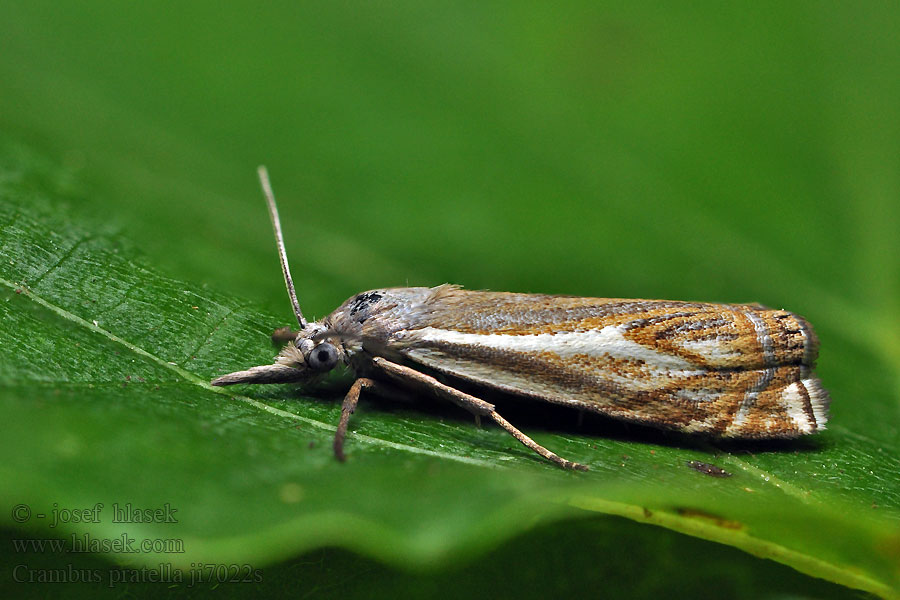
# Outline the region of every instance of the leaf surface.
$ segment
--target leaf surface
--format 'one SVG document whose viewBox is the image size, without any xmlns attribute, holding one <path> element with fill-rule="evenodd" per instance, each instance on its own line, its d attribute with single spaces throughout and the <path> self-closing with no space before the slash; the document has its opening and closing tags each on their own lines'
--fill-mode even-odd
<svg viewBox="0 0 900 600">
<path fill-rule="evenodd" d="M 465 416 L 423 398 L 411 406 L 367 400 L 354 417 L 347 464 L 335 462 L 329 445 L 340 410 L 337 396 L 305 397 L 289 386 L 220 389 L 206 383 L 214 374 L 269 361 L 274 351 L 266 337 L 278 320 L 241 300 L 159 275 L 113 237 L 76 222 L 47 181 L 12 162 L 7 151 L 0 217 L 0 283 L 2 287 L 2 423 L 4 501 L 49 513 L 52 506 L 76 508 L 104 504 L 97 523 L 60 523 L 56 531 L 109 539 L 126 534 L 137 539 L 182 539 L 183 553 L 145 552 L 112 554 L 117 561 L 152 564 L 164 558 L 182 569 L 198 562 L 269 564 L 324 545 L 345 547 L 396 565 L 432 567 L 494 546 L 541 523 L 597 513 L 623 516 L 733 546 L 831 581 L 885 595 L 897 585 L 899 459 L 889 428 L 868 427 L 863 434 L 852 429 L 853 406 L 842 409 L 843 419 L 823 435 L 789 444 L 723 447 L 594 419 L 579 429 L 573 415 L 542 406 L 510 407 L 511 418 L 549 448 L 592 467 L 588 474 L 562 472 L 527 452 L 497 427 L 476 428 Z M 176 522 L 116 523 L 113 518 L 128 506 L 172 510 Z M 732 474 L 719 479 L 690 468 L 689 461 L 711 462 Z"/>
</svg>

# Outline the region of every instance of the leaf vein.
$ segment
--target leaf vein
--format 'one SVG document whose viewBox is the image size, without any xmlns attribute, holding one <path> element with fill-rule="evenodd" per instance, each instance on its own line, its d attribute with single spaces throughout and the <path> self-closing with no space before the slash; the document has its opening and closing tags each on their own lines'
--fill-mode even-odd
<svg viewBox="0 0 900 600">
<path fill-rule="evenodd" d="M 276 416 L 301 421 L 316 428 L 332 431 L 336 431 L 336 426 L 282 410 L 246 396 L 232 394 L 223 389 L 211 386 L 208 382 L 187 369 L 167 361 L 101 327 L 94 324 L 46 300 L 27 288 L 21 287 L 0 276 L 0 284 L 14 290 L 21 289 L 23 295 L 61 317 L 106 337 L 110 340 L 127 348 L 133 352 L 154 362 L 178 374 L 188 382 L 204 389 L 239 401 Z M 503 468 L 499 463 L 425 449 L 398 443 L 383 439 L 354 433 L 354 438 L 363 442 L 408 452 L 490 468 Z"/>
<path fill-rule="evenodd" d="M 78 240 L 67 250 L 51 265 L 43 272 L 29 282 L 29 287 L 35 287 L 48 275 L 60 267 L 67 259 L 71 257 L 78 248 L 85 243 L 91 240 L 94 236 L 86 236 Z"/>
</svg>

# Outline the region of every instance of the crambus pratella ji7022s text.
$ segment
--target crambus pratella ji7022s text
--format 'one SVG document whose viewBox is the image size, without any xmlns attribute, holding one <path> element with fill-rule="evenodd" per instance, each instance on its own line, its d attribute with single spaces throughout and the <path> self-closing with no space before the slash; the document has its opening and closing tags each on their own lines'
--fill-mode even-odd
<svg viewBox="0 0 900 600">
<path fill-rule="evenodd" d="M 499 415 L 494 405 L 457 388 L 488 389 L 516 397 L 526 397 L 656 427 L 718 438 L 759 439 L 793 438 L 823 430 L 828 417 L 829 396 L 812 372 L 819 345 L 810 325 L 799 315 L 754 304 L 726 304 L 636 299 L 613 299 L 463 290 L 453 285 L 376 289 L 354 295 L 321 321 L 308 323 L 302 315 L 288 264 L 277 209 L 266 169 L 259 167 L 259 176 L 268 206 L 287 290 L 300 328 L 299 333 L 283 327 L 275 333 L 287 343 L 274 362 L 214 378 L 212 385 L 306 382 L 344 362 L 358 377 L 344 399 L 334 442 L 335 455 L 341 460 L 349 420 L 364 389 L 387 396 L 427 390 L 479 416 L 489 417 L 527 447 L 563 468 L 583 470 L 588 467 L 565 459 L 542 447 Z"/>
</svg>

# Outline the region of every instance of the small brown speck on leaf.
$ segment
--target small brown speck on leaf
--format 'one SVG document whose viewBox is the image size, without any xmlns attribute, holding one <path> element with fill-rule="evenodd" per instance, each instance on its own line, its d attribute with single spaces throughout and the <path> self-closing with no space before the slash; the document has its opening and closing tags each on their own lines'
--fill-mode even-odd
<svg viewBox="0 0 900 600">
<path fill-rule="evenodd" d="M 728 519 L 702 510 L 689 508 L 677 508 L 677 512 L 681 517 L 693 518 L 707 521 L 717 526 L 727 529 L 738 530 L 743 528 L 743 524 L 739 521 Z"/>
<path fill-rule="evenodd" d="M 687 466 L 699 472 L 714 477 L 725 478 L 733 476 L 732 474 L 715 465 L 699 461 L 687 461 Z"/>
</svg>

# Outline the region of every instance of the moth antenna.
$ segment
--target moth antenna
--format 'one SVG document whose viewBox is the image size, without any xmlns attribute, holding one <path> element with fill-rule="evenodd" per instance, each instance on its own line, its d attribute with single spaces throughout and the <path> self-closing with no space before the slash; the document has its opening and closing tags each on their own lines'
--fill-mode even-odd
<svg viewBox="0 0 900 600">
<path fill-rule="evenodd" d="M 362 335 L 349 332 L 342 332 L 338 334 L 335 330 L 327 329 L 309 337 L 313 341 L 319 341 L 331 338 L 338 338 L 342 340 L 363 340 L 366 338 Z"/>
<path fill-rule="evenodd" d="M 262 165 L 258 167 L 258 174 L 263 192 L 266 199 L 269 213 L 273 228 L 286 287 L 295 314 L 301 329 L 306 329 L 307 322 L 303 316 L 295 290 L 288 263 L 280 221 L 274 196 L 266 167 Z"/>
</svg>

